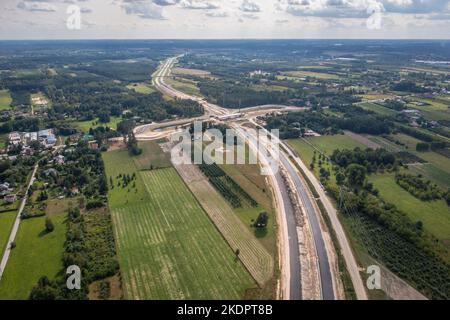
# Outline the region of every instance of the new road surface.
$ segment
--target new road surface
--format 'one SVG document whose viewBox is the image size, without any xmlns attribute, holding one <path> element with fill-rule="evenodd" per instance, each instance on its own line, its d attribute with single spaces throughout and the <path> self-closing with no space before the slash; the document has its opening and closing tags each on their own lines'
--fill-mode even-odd
<svg viewBox="0 0 450 320">
<path fill-rule="evenodd" d="M 301 177 L 289 157 L 293 158 L 295 162 L 303 168 L 304 164 L 298 158 L 283 142 L 279 141 L 288 151 L 280 151 L 281 165 L 285 168 L 290 179 L 294 183 L 305 210 L 308 222 L 311 227 L 314 242 L 318 259 L 321 293 L 322 299 L 330 300 L 336 297 L 333 287 L 333 278 L 325 243 L 317 212 L 307 185 Z M 283 215 L 282 219 L 284 224 L 281 229 L 285 234 L 281 236 L 284 241 L 286 259 L 282 263 L 287 263 L 289 267 L 283 266 L 287 275 L 282 276 L 288 283 L 286 291 L 288 299 L 301 299 L 300 255 L 294 210 L 290 201 L 285 183 L 279 173 L 274 173 L 273 185 L 280 198 Z M 308 170 L 303 169 L 315 187 L 319 186 L 318 192 L 332 222 L 333 227 L 337 234 L 346 264 L 352 279 L 358 299 L 367 299 L 367 297 L 354 256 L 336 213 L 316 179 Z M 158 90 L 167 95 L 178 98 L 195 100 L 203 106 L 207 114 L 217 116 L 229 114 L 235 111 L 212 104 L 198 97 L 190 96 L 171 87 L 165 83 L 164 79 L 170 75 L 171 69 L 176 62 L 178 57 L 168 59 L 162 63 L 160 69 L 154 74 L 153 83 Z M 258 108 L 249 108 L 249 112 L 262 109 Z M 290 111 L 290 107 L 275 106 L 279 108 L 283 107 Z M 233 122 L 232 126 L 239 126 Z"/>
</svg>

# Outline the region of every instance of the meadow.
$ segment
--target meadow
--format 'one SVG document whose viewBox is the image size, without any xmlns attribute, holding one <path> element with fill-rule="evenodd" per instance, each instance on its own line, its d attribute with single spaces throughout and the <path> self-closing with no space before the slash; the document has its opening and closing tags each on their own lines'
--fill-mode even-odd
<svg viewBox="0 0 450 320">
<path fill-rule="evenodd" d="M 201 96 L 200 90 L 195 82 L 191 80 L 183 78 L 175 77 L 177 78 L 169 78 L 166 80 L 167 84 L 173 87 L 173 88 L 189 95 L 197 96 Z"/>
<path fill-rule="evenodd" d="M 12 251 L 2 279 L 0 282 L 0 299 L 16 299 L 23 300 L 27 299 L 33 287 L 37 282 L 40 277 L 45 275 L 54 280 L 62 268 L 63 247 L 66 237 L 66 215 L 61 213 L 50 216 L 55 227 L 54 231 L 47 233 L 45 229 L 45 217 L 41 217 L 23 220 L 21 223 L 16 239 L 16 247 Z"/>
<path fill-rule="evenodd" d="M 388 116 L 394 116 L 397 112 L 394 110 L 390 109 L 378 104 L 369 102 L 363 102 L 365 103 L 360 103 L 357 105 L 366 110 L 367 110 L 375 112 L 381 115 Z"/>
<path fill-rule="evenodd" d="M 334 74 L 328 73 L 317 72 L 303 71 L 288 71 L 290 72 L 285 72 L 286 75 L 291 77 L 302 78 L 310 77 L 319 79 L 324 80 L 335 79 L 339 79 L 339 76 Z"/>
<path fill-rule="evenodd" d="M 170 155 L 166 153 L 161 152 L 161 148 L 156 141 L 148 141 L 144 142 L 139 142 L 139 147 L 143 150 L 142 154 L 137 157 L 132 157 L 138 170 L 144 170 L 152 168 L 153 169 L 170 167 L 171 165 L 170 159 Z"/>
<path fill-rule="evenodd" d="M 8 212 L 4 212 L 0 213 L 0 257 L 2 257 L 8 241 L 12 227 L 16 217 L 17 213 L 16 211 L 6 211 Z"/>
<path fill-rule="evenodd" d="M 143 154 L 132 159 L 125 149 L 103 153 L 108 181 L 110 176 L 115 177 L 120 174 L 136 175 L 134 191 L 128 192 L 117 186 L 109 190 L 109 204 L 111 211 L 123 281 L 125 299 L 239 299 L 244 297 L 247 289 L 254 288 L 256 284 L 187 187 L 174 168 L 147 170 L 138 170 L 157 163 L 167 165 L 166 159 L 162 160 L 162 151 L 157 149 L 155 144 L 145 143 Z"/>
<path fill-rule="evenodd" d="M 138 173 L 138 170 L 133 159 L 131 159 L 127 150 L 117 150 L 108 152 L 102 154 L 105 165 L 106 175 L 109 185 L 111 179 L 113 180 L 113 186 L 109 186 L 108 201 L 110 208 L 114 208 L 124 206 L 131 204 L 144 203 L 147 199 L 147 193 L 141 177 Z M 117 177 L 120 175 L 133 175 L 133 173 L 137 176 L 134 182 L 135 186 L 133 189 L 132 185 L 126 188 L 118 185 L 121 180 Z"/>
<path fill-rule="evenodd" d="M 417 100 L 408 104 L 408 106 L 414 109 L 420 110 L 427 119 L 432 120 L 448 120 L 450 116 L 449 103 L 442 103 L 437 101 L 433 99 L 417 99 Z"/>
<path fill-rule="evenodd" d="M 209 76 L 212 74 L 208 71 L 196 69 L 182 68 L 174 68 L 172 72 L 174 73 L 172 74 L 183 75 L 189 75 L 203 77 Z"/>
<path fill-rule="evenodd" d="M 88 132 L 90 128 L 96 128 L 101 126 L 105 127 L 109 127 L 115 130 L 117 129 L 117 124 L 123 119 L 120 117 L 115 117 L 113 115 L 108 123 L 102 123 L 98 121 L 98 119 L 94 120 L 82 121 L 75 122 L 74 125 L 79 128 L 82 132 L 86 133 Z"/>
<path fill-rule="evenodd" d="M 381 147 L 391 152 L 397 152 L 406 151 L 422 159 L 427 163 L 410 165 L 409 168 L 413 173 L 422 175 L 427 179 L 432 181 L 444 188 L 450 187 L 450 160 L 443 156 L 432 151 L 426 152 L 416 152 L 416 145 L 421 141 L 413 137 L 400 133 L 398 134 L 391 134 L 390 137 L 395 140 L 403 144 L 404 145 L 399 145 L 380 136 L 369 136 L 370 140 L 376 143 Z"/>
<path fill-rule="evenodd" d="M 134 83 L 127 85 L 127 88 L 131 90 L 133 90 L 138 93 L 145 94 L 149 94 L 155 92 L 155 90 L 152 85 L 149 84 L 144 82 L 145 83 Z"/>
<path fill-rule="evenodd" d="M 320 179 L 320 168 L 318 164 L 319 158 L 319 154 L 322 153 L 328 157 L 332 155 L 333 151 L 337 149 L 349 149 L 351 150 L 357 147 L 363 149 L 367 148 L 364 145 L 347 135 L 334 135 L 330 136 L 311 137 L 303 139 L 301 138 L 288 140 L 288 143 L 308 167 L 310 165 L 314 156 L 314 151 L 316 151 L 316 162 L 313 171 L 316 177 Z M 335 186 L 336 184 L 331 161 L 322 161 L 322 167 L 330 172 L 330 181 L 331 186 Z"/>
<path fill-rule="evenodd" d="M 387 202 L 395 204 L 397 208 L 407 214 L 413 222 L 422 221 L 425 229 L 441 240 L 450 240 L 450 207 L 446 204 L 444 200 L 426 201 L 421 201 L 399 186 L 395 181 L 394 174 L 384 173 L 386 174 L 377 174 L 369 176 L 369 181 L 373 183 L 375 188 L 379 190 L 381 197 Z"/>
<path fill-rule="evenodd" d="M 8 90 L 0 90 L 0 111 L 10 109 L 10 107 L 12 100 L 11 96 Z"/>
</svg>

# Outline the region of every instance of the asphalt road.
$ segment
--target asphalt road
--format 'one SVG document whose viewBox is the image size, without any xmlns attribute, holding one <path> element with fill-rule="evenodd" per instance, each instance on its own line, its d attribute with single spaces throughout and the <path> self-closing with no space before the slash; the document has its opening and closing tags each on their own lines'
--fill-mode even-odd
<svg viewBox="0 0 450 320">
<path fill-rule="evenodd" d="M 284 153 L 280 151 L 280 157 L 283 165 L 286 169 L 288 174 L 294 183 L 305 208 L 312 232 L 318 258 L 321 287 L 321 295 L 323 299 L 330 300 L 335 299 L 333 288 L 332 277 L 326 249 L 318 219 L 311 199 L 303 180 L 299 177 L 299 173 L 294 169 L 293 165 Z M 301 298 L 301 292 L 300 255 L 295 216 L 294 210 L 291 203 L 286 186 L 280 173 L 276 173 L 274 180 L 282 198 L 285 223 L 286 223 L 288 252 L 289 258 L 289 299 L 296 300 Z M 204 106 L 206 112 L 210 114 L 224 114 L 233 112 L 212 104 L 204 100 L 196 97 L 192 97 L 176 90 L 165 84 L 164 79 L 170 75 L 170 71 L 177 58 L 170 58 L 164 62 L 161 68 L 155 75 L 153 81 L 158 90 L 171 96 L 183 99 L 191 99 L 196 100 Z"/>
<path fill-rule="evenodd" d="M 287 188 L 280 173 L 276 173 L 275 178 L 277 182 L 278 188 L 282 196 L 288 233 L 289 251 L 290 284 L 289 297 L 290 300 L 299 300 L 302 298 L 301 289 L 301 271 L 300 260 L 299 243 L 297 231 L 297 225 L 295 217 L 295 212 L 289 197 Z"/>
<path fill-rule="evenodd" d="M 283 208 L 284 220 L 285 239 L 287 237 L 287 243 L 283 243 L 285 250 L 284 255 L 288 254 L 289 259 L 284 263 L 289 265 L 289 271 L 287 272 L 287 276 L 289 284 L 288 293 L 289 291 L 289 300 L 299 300 L 302 298 L 301 289 L 301 273 L 300 258 L 299 243 L 297 229 L 297 224 L 295 216 L 295 211 L 292 205 L 286 185 L 279 170 L 274 173 L 272 169 L 273 187 L 278 189 L 281 199 Z M 266 165 L 266 168 L 269 168 L 269 160 L 264 153 L 258 151 L 256 137 L 252 136 L 249 132 L 242 130 L 240 133 L 244 134 L 248 142 L 253 151 L 259 154 L 261 162 Z"/>
<path fill-rule="evenodd" d="M 304 183 L 299 176 L 299 173 L 294 168 L 290 161 L 287 158 L 281 150 L 280 157 L 283 167 L 285 167 L 294 183 L 306 212 L 311 229 L 315 245 L 315 247 L 318 259 L 320 278 L 321 291 L 322 299 L 327 300 L 335 300 L 332 277 L 328 257 L 322 233 L 316 213 L 316 211 L 312 203 L 310 196 Z"/>
</svg>

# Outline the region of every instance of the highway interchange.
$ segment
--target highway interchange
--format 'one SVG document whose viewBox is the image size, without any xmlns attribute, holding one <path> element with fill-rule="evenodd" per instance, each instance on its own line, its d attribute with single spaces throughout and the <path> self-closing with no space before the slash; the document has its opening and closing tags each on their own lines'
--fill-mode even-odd
<svg viewBox="0 0 450 320">
<path fill-rule="evenodd" d="M 296 167 L 301 167 L 314 186 L 324 204 L 326 210 L 337 238 L 358 299 L 367 300 L 367 295 L 360 275 L 359 269 L 347 238 L 337 217 L 337 213 L 316 178 L 312 175 L 298 156 L 292 152 L 284 142 L 273 136 L 271 140 L 277 142 L 282 146 L 279 153 L 279 163 L 287 177 L 293 184 L 306 214 L 307 221 L 311 230 L 318 262 L 320 298 L 326 300 L 332 300 L 338 298 L 335 274 L 330 263 L 329 254 L 330 250 L 324 238 L 324 230 L 320 220 L 320 214 L 309 187 Z M 289 198 L 286 184 L 279 170 L 275 172 L 271 169 L 273 173 L 268 176 L 276 198 L 280 231 L 279 239 L 280 243 L 281 285 L 283 299 L 296 300 L 302 299 L 301 288 L 300 256 L 295 214 L 293 206 Z M 148 140 L 160 138 L 166 133 L 159 132 L 155 134 L 154 130 L 163 127 L 185 124 L 195 121 L 207 119 L 212 116 L 223 117 L 237 112 L 237 110 L 223 108 L 198 97 L 188 95 L 173 88 L 164 81 L 171 76 L 171 70 L 180 56 L 166 59 L 153 75 L 152 82 L 156 89 L 166 95 L 180 99 L 188 99 L 196 101 L 204 107 L 205 116 L 191 119 L 184 119 L 168 123 L 144 125 L 136 128 L 135 133 L 138 140 Z M 255 116 L 281 109 L 289 111 L 302 109 L 283 106 L 261 106 L 239 110 L 246 120 L 256 125 Z M 230 118 L 227 122 L 230 127 L 237 129 L 238 134 L 246 135 L 247 141 L 251 141 L 255 138 L 236 121 Z M 249 143 L 249 147 L 258 154 L 262 166 L 270 167 L 266 152 L 260 152 L 254 143 Z M 169 130 L 167 134 L 174 133 Z"/>
</svg>

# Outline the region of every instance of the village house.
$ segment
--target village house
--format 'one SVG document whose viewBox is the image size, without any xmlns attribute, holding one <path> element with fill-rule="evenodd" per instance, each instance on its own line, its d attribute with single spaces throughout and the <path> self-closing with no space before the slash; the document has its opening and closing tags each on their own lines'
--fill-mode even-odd
<svg viewBox="0 0 450 320">
<path fill-rule="evenodd" d="M 11 133 L 10 133 L 8 138 L 10 143 L 14 145 L 19 144 L 21 141 L 21 136 L 19 132 L 13 132 Z"/>
<path fill-rule="evenodd" d="M 4 199 L 5 202 L 10 204 L 16 202 L 17 200 L 17 195 L 15 194 L 9 194 L 5 196 Z"/>
<path fill-rule="evenodd" d="M 63 155 L 59 155 L 54 158 L 55 163 L 59 165 L 63 165 L 65 162 L 65 157 Z"/>
</svg>

